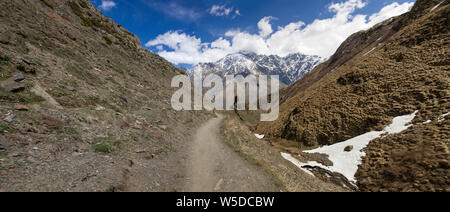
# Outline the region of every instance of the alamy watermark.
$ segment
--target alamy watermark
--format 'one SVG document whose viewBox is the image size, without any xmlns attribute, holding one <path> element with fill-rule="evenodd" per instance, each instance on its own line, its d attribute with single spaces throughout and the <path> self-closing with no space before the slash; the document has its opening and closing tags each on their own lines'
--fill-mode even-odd
<svg viewBox="0 0 450 212">
<path fill-rule="evenodd" d="M 245 77 L 241 75 L 230 75 L 223 77 L 213 74 L 205 76 L 197 73 L 193 78 L 193 85 L 190 77 L 183 75 L 175 76 L 172 81 L 171 86 L 179 89 L 173 94 L 171 102 L 173 109 L 179 111 L 183 110 L 190 111 L 190 110 L 227 111 L 237 110 L 241 111 L 248 110 L 253 111 L 262 110 L 260 121 L 275 121 L 279 115 L 279 86 L 280 88 L 279 76 L 275 75 L 270 76 L 264 75 L 249 75 Z"/>
</svg>

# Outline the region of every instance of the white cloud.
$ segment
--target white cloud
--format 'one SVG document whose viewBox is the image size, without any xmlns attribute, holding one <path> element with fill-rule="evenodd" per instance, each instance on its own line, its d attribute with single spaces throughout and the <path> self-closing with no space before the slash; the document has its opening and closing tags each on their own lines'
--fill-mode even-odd
<svg viewBox="0 0 450 212">
<path fill-rule="evenodd" d="M 115 7 L 116 7 L 116 3 L 114 1 L 110 0 L 102 0 L 102 4 L 98 7 L 101 9 L 105 11 L 108 11 Z"/>
<path fill-rule="evenodd" d="M 404 13 L 406 9 L 408 10 L 414 5 L 412 4 L 404 4 L 404 6 L 400 5 L 396 2 L 394 3 L 389 5 L 383 8 L 379 13 L 373 14 L 373 15 L 369 17 L 370 23 L 372 25 L 376 25 L 374 24 L 379 23 L 392 17 L 392 14 L 400 14 Z"/>
<path fill-rule="evenodd" d="M 391 17 L 400 15 L 410 10 L 414 3 L 408 2 L 401 4 L 397 3 L 393 3 L 384 7 L 379 12 L 369 16 L 360 14 L 354 14 L 356 10 L 364 7 L 367 4 L 361 0 L 347 0 L 347 2 L 331 4 L 328 9 L 331 12 L 335 13 L 333 17 L 326 19 L 318 19 L 307 25 L 302 21 L 294 22 L 282 27 L 279 27 L 274 31 L 270 22 L 274 17 L 265 17 L 259 21 L 258 26 L 259 33 L 254 34 L 237 30 L 231 30 L 226 33 L 224 38 L 222 37 L 211 43 L 205 43 L 195 36 L 191 36 L 179 31 L 171 31 L 161 35 L 147 43 L 145 47 L 155 47 L 161 45 L 169 47 L 171 51 L 163 50 L 156 52 L 174 64 L 178 64 L 182 63 L 194 65 L 200 62 L 213 62 L 222 58 L 228 54 L 243 51 L 252 51 L 259 54 L 285 56 L 292 53 L 296 53 L 300 52 L 306 54 L 327 57 L 331 56 L 345 39 L 352 34 L 358 31 L 367 29 Z"/>
<path fill-rule="evenodd" d="M 209 13 L 211 15 L 217 16 L 221 16 L 238 15 L 238 16 L 240 15 L 240 11 L 238 10 L 236 10 L 232 7 L 226 7 L 226 5 L 214 5 L 210 8 Z"/>
<path fill-rule="evenodd" d="M 158 54 L 165 58 L 171 62 L 177 64 L 183 63 L 188 64 L 196 64 L 200 62 L 204 62 L 217 61 L 230 52 L 229 50 L 226 50 L 231 48 L 231 44 L 228 40 L 221 38 L 209 44 L 202 43 L 200 39 L 194 36 L 191 36 L 179 31 L 170 31 L 166 33 L 161 35 L 160 35 L 155 39 L 148 42 L 145 46 L 147 47 L 165 45 L 173 51 L 159 50 Z"/>
<path fill-rule="evenodd" d="M 232 11 L 232 9 L 230 8 L 226 8 L 225 5 L 213 5 L 210 10 L 209 12 L 211 15 L 220 16 L 228 16 Z"/>
<path fill-rule="evenodd" d="M 265 37 L 266 37 L 272 33 L 273 32 L 272 25 L 271 26 L 270 21 L 274 19 L 273 17 L 269 16 L 267 17 L 265 17 L 259 21 L 257 25 L 258 25 L 259 32 L 260 36 Z"/>
</svg>

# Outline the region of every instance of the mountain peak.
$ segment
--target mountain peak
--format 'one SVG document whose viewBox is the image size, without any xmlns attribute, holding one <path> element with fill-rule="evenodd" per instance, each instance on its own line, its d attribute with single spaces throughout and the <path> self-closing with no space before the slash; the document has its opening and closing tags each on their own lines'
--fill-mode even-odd
<svg viewBox="0 0 450 212">
<path fill-rule="evenodd" d="M 300 53 L 289 54 L 288 56 L 282 57 L 275 55 L 261 55 L 248 51 L 242 51 L 234 53 L 228 55 L 214 63 L 200 63 L 186 73 L 191 77 L 202 72 L 203 76 L 214 73 L 221 76 L 230 75 L 239 75 L 237 74 L 246 75 L 250 74 L 259 75 L 280 75 L 280 81 L 286 85 L 289 85 L 300 79 L 317 65 L 324 61 L 324 59 L 318 56 L 311 56 Z"/>
</svg>

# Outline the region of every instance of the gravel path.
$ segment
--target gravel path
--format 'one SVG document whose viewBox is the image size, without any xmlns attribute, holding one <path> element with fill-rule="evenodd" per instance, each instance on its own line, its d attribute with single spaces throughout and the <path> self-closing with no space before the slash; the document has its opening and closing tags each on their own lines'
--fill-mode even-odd
<svg viewBox="0 0 450 212">
<path fill-rule="evenodd" d="M 185 186 L 185 191 L 198 192 L 265 192 L 281 191 L 275 184 L 269 175 L 244 159 L 224 143 L 220 133 L 221 124 L 224 118 L 221 114 L 218 117 L 210 120 L 198 129 L 195 135 L 193 143 L 191 147 L 189 161 L 188 160 L 187 178 Z"/>
</svg>

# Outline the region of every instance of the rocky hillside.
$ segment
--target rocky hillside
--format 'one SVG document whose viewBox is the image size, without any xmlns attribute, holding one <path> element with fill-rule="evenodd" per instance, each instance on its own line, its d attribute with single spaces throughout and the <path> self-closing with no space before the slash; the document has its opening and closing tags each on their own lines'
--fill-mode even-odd
<svg viewBox="0 0 450 212">
<path fill-rule="evenodd" d="M 183 141 L 197 123 L 207 118 L 205 114 L 186 112 L 174 113 L 169 103 L 173 91 L 170 87 L 171 78 L 181 72 L 162 58 L 143 49 L 137 37 L 101 14 L 88 0 L 1 0 L 0 5 L 0 176 L 0 191 L 103 191 L 110 190 L 161 191 L 176 190 L 181 186 L 176 171 L 183 169 L 177 160 L 181 157 L 176 150 L 185 148 Z"/>
<path fill-rule="evenodd" d="M 246 76 L 251 74 L 256 75 L 278 75 L 280 78 L 280 82 L 286 85 L 290 85 L 301 78 L 324 60 L 317 56 L 312 56 L 304 55 L 299 53 L 295 54 L 291 54 L 285 57 L 273 55 L 268 56 L 264 55 L 260 55 L 250 52 L 238 52 L 240 53 L 231 54 L 220 60 L 214 63 L 201 63 L 197 65 L 191 70 L 187 72 L 189 76 L 193 77 L 197 73 L 202 73 L 206 76 L 212 73 L 217 74 L 220 76 L 231 75 L 241 75 Z"/>
<path fill-rule="evenodd" d="M 274 137 L 296 141 L 299 148 L 309 148 L 337 143 L 371 131 L 382 129 L 390 123 L 394 117 L 412 113 L 416 110 L 420 111 L 413 121 L 414 126 L 405 132 L 395 135 L 387 136 L 372 142 L 366 150 L 367 154 L 357 174 L 359 188 L 363 191 L 449 191 L 449 150 L 450 120 L 446 115 L 450 110 L 450 91 L 449 18 L 450 6 L 448 0 L 418 0 L 410 12 L 383 22 L 366 31 L 358 32 L 346 40 L 328 61 L 318 66 L 301 80 L 285 90 L 278 121 L 258 124 L 258 132 Z"/>
</svg>

